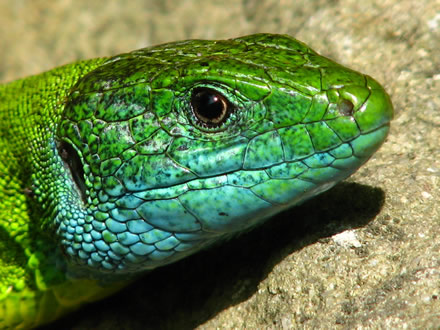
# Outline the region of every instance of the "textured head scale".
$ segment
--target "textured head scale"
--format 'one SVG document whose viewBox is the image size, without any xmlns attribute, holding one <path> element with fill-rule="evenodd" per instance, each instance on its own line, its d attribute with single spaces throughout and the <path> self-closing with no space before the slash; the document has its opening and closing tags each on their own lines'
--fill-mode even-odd
<svg viewBox="0 0 440 330">
<path fill-rule="evenodd" d="M 355 171 L 380 146 L 387 134 L 393 108 L 388 97 L 381 87 L 369 77 L 342 67 L 310 50 L 307 46 L 290 37 L 262 34 L 224 41 L 197 41 L 172 43 L 136 51 L 112 58 L 79 80 L 68 97 L 54 143 L 59 153 L 58 190 L 52 194 L 58 205 L 55 225 L 64 250 L 74 263 L 101 270 L 132 272 L 150 269 L 175 261 L 223 238 L 255 225 L 271 215 L 305 200 L 329 188 Z"/>
</svg>

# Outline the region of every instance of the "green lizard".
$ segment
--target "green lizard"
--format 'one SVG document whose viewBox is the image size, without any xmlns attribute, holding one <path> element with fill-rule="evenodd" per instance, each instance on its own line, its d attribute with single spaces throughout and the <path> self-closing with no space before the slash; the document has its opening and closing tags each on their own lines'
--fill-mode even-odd
<svg viewBox="0 0 440 330">
<path fill-rule="evenodd" d="M 300 203 L 330 188 L 356 171 L 380 146 L 387 135 L 393 110 L 389 97 L 380 85 L 370 77 L 343 67 L 318 54 L 299 41 L 284 35 L 257 34 L 224 41 L 189 40 L 151 47 L 112 57 L 81 61 L 0 86 L 0 328 L 30 328 L 49 322 L 85 303 L 103 298 L 121 288 L 131 279 L 147 271 L 176 261 L 212 244 L 255 226 L 276 213 Z"/>
</svg>

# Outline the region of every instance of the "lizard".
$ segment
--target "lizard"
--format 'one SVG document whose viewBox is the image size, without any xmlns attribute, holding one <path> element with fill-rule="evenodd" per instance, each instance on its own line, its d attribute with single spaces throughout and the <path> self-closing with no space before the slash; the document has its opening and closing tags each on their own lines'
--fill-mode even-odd
<svg viewBox="0 0 440 330">
<path fill-rule="evenodd" d="M 345 67 L 317 53 L 303 43 L 289 36 L 261 33 L 228 40 L 190 40 L 168 43 L 114 56 L 79 61 L 39 74 L 0 85 L 0 328 L 30 328 L 51 322 L 86 303 L 101 299 L 120 289 L 141 274 L 176 261 L 256 226 L 277 213 L 299 204 L 329 189 L 352 174 L 373 155 L 386 139 L 393 114 L 393 107 L 389 95 L 373 78 Z"/>
</svg>

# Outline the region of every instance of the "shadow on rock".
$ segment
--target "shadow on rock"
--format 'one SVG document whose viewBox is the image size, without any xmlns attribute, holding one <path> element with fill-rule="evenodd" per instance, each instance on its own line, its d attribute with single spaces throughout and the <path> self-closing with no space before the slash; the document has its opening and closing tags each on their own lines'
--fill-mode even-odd
<svg viewBox="0 0 440 330">
<path fill-rule="evenodd" d="M 380 189 L 354 183 L 343 182 L 327 192 L 298 207 L 291 209 L 276 216 L 258 228 L 220 245 L 192 256 L 175 264 L 158 269 L 146 275 L 118 294 L 104 301 L 92 304 L 50 326 L 51 329 L 192 329 L 207 321 L 223 310 L 246 300 L 256 292 L 259 284 L 269 273 L 275 265 L 282 261 L 285 257 L 306 246 L 349 229 L 363 227 L 373 220 L 380 211 L 384 203 L 384 192 Z"/>
</svg>

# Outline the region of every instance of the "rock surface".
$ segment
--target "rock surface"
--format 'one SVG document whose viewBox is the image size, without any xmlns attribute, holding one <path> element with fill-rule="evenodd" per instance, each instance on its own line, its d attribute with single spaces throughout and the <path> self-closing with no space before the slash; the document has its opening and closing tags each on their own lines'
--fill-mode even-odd
<svg viewBox="0 0 440 330">
<path fill-rule="evenodd" d="M 147 275 L 120 293 L 105 301 L 90 305 L 49 327 L 53 329 L 86 329 L 287 328 L 434 328 L 440 325 L 440 3 L 436 0 L 406 0 L 274 1 L 226 0 L 222 1 L 178 0 L 86 1 L 82 0 L 38 1 L 5 0 L 0 2 L 0 46 L 1 51 L 0 80 L 7 81 L 42 71 L 74 60 L 113 54 L 168 41 L 191 38 L 226 38 L 258 32 L 287 33 L 307 43 L 318 52 L 357 70 L 367 73 L 382 83 L 391 95 L 396 111 L 389 138 L 372 160 L 346 182 L 304 205 L 276 217 L 263 226 L 228 243 Z"/>
</svg>

